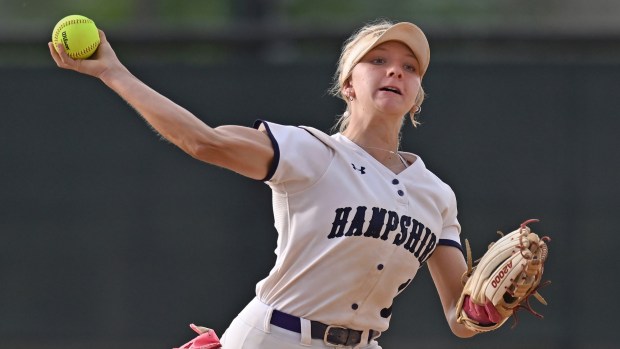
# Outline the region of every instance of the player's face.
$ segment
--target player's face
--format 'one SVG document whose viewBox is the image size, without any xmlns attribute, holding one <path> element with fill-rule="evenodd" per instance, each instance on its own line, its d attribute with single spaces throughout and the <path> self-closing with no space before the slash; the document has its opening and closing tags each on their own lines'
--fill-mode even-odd
<svg viewBox="0 0 620 349">
<path fill-rule="evenodd" d="M 419 63 L 409 48 L 401 42 L 389 41 L 378 46 L 365 55 L 353 69 L 350 82 L 350 87 L 353 91 L 355 97 L 364 110 L 374 110 L 382 113 L 393 114 L 401 117 L 409 112 L 413 107 L 415 100 L 420 88 L 421 78 L 419 72 Z"/>
</svg>

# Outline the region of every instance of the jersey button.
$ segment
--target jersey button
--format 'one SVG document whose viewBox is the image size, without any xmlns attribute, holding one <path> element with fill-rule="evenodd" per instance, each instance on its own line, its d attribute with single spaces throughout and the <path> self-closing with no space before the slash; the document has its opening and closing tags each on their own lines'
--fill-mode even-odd
<svg viewBox="0 0 620 349">
<path fill-rule="evenodd" d="M 357 305 L 359 304 L 353 303 L 351 307 L 352 307 L 353 310 L 357 310 L 359 306 Z"/>
<path fill-rule="evenodd" d="M 377 267 L 378 270 L 383 270 L 384 266 L 383 264 L 378 264 Z"/>
<path fill-rule="evenodd" d="M 392 182 L 392 184 L 396 185 L 399 184 L 399 180 L 397 179 L 393 179 Z"/>
<path fill-rule="evenodd" d="M 404 196 L 404 191 L 400 190 L 397 191 L 397 192 L 399 196 L 402 196 L 400 197 Z"/>
</svg>

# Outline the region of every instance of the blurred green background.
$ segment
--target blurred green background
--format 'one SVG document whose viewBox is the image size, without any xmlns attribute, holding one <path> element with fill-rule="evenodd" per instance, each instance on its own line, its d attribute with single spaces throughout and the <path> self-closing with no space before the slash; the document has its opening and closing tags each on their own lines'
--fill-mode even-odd
<svg viewBox="0 0 620 349">
<path fill-rule="evenodd" d="M 0 0 L 0 64 L 36 65 L 49 63 L 38 52 L 41 40 L 45 40 L 58 20 L 68 14 L 82 14 L 90 17 L 109 34 L 110 40 L 130 46 L 122 52 L 130 59 L 154 61 L 179 61 L 197 63 L 210 63 L 238 57 L 240 46 L 260 46 L 260 55 L 255 57 L 266 61 L 287 62 L 333 60 L 333 46 L 361 24 L 379 18 L 413 21 L 423 27 L 435 44 L 434 49 L 440 59 L 480 60 L 497 59 L 535 60 L 557 58 L 579 60 L 583 59 L 614 60 L 619 54 L 618 44 L 620 3 L 614 0 L 469 0 L 425 0 L 413 1 L 391 0 L 380 1 L 360 0 L 137 0 L 33 0 Z M 578 51 L 574 45 L 575 41 L 582 45 Z"/>
<path fill-rule="evenodd" d="M 620 285 L 616 277 L 620 188 L 619 133 L 620 129 L 620 0 L 426 0 L 422 1 L 312 0 L 105 0 L 28 1 L 0 0 L 0 321 L 0 348 L 172 348 L 188 341 L 193 335 L 186 324 L 193 322 L 214 328 L 220 333 L 253 295 L 254 285 L 267 274 L 273 264 L 275 241 L 269 189 L 264 185 L 197 162 L 156 137 L 130 107 L 98 81 L 56 68 L 46 48 L 56 21 L 69 14 L 88 15 L 106 33 L 118 56 L 136 75 L 212 125 L 233 124 L 251 125 L 257 117 L 293 125 L 304 124 L 328 130 L 344 106 L 327 94 L 343 40 L 364 23 L 380 18 L 415 22 L 425 30 L 431 45 L 431 65 L 423 83 L 430 96 L 424 105 L 420 128 L 403 127 L 403 148 L 421 155 L 428 167 L 453 187 L 459 201 L 459 218 L 477 256 L 481 255 L 498 230 L 509 231 L 528 217 L 542 219 L 533 229 L 552 237 L 546 274 L 554 283 L 542 291 L 550 306 L 534 305 L 545 317 L 542 321 L 520 311 L 518 325 L 466 340 L 457 339 L 449 331 L 427 270 L 423 267 L 409 289 L 397 298 L 390 330 L 381 337 L 384 349 L 427 348 L 616 348 L 620 339 L 616 329 L 619 306 L 610 298 Z"/>
</svg>

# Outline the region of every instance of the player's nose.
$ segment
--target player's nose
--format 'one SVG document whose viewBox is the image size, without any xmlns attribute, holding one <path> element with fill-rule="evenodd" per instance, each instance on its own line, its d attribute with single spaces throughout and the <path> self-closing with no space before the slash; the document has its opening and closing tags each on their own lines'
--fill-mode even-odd
<svg viewBox="0 0 620 349">
<path fill-rule="evenodd" d="M 387 72 L 389 77 L 403 78 L 403 71 L 401 67 L 397 65 L 392 65 L 389 67 Z"/>
</svg>

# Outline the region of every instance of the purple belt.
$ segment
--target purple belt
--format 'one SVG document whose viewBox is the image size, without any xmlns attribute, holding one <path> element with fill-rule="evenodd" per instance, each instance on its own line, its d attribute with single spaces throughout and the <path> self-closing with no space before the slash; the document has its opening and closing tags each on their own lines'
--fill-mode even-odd
<svg viewBox="0 0 620 349">
<path fill-rule="evenodd" d="M 315 339 L 320 339 L 324 340 L 326 344 L 336 346 L 354 346 L 360 343 L 362 339 L 362 335 L 363 331 L 349 329 L 344 327 L 328 325 L 315 321 L 311 321 L 311 337 Z M 274 309 L 271 318 L 271 324 L 297 333 L 301 333 L 301 322 L 300 318 Z M 370 330 L 368 340 L 375 338 L 381 333 L 374 330 Z"/>
</svg>

